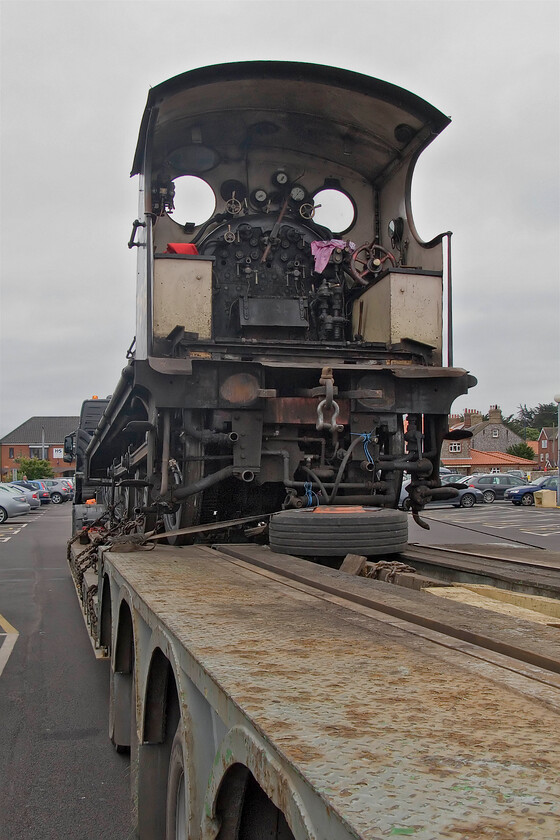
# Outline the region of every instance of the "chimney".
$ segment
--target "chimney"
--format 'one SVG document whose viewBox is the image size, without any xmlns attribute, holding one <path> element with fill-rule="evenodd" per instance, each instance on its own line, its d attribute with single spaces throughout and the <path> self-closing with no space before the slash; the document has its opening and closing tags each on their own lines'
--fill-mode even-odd
<svg viewBox="0 0 560 840">
<path fill-rule="evenodd" d="M 502 416 L 501 409 L 496 405 L 490 406 L 488 415 L 489 417 L 489 421 L 493 423 L 502 423 Z"/>
<path fill-rule="evenodd" d="M 464 428 L 470 428 L 478 423 L 482 422 L 482 416 L 478 410 L 474 409 L 464 409 Z"/>
</svg>

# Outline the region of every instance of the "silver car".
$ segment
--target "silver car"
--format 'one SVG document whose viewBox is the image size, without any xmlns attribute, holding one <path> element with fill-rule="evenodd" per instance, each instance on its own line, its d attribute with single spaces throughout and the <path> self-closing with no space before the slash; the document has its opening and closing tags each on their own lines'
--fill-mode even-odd
<svg viewBox="0 0 560 840">
<path fill-rule="evenodd" d="M 8 482 L 7 485 L 13 489 L 19 494 L 24 495 L 26 500 L 29 504 L 32 510 L 36 509 L 41 507 L 41 502 L 38 493 L 38 491 L 34 491 L 18 485 Z"/>
<path fill-rule="evenodd" d="M 15 490 L 7 484 L 0 482 L 0 524 L 4 523 L 12 516 L 16 516 L 28 513 L 31 509 L 29 504 L 26 500 L 24 495 Z"/>
</svg>

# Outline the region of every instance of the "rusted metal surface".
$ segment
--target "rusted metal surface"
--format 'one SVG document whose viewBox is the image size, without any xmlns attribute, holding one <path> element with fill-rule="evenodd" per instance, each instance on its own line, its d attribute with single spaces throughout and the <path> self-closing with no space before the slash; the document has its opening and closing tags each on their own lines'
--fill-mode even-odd
<svg viewBox="0 0 560 840">
<path fill-rule="evenodd" d="M 560 566 L 556 566 L 556 552 L 539 551 L 537 564 L 535 561 L 535 550 L 522 549 L 520 556 L 512 555 L 512 551 L 493 557 L 487 554 L 442 549 L 435 547 L 410 546 L 402 555 L 402 559 L 413 564 L 422 563 L 430 567 L 446 567 L 457 572 L 464 572 L 501 581 L 505 584 L 514 588 L 522 584 L 526 587 L 531 586 L 535 591 L 547 596 L 560 597 Z M 522 562 L 526 550 L 529 563 Z"/>
<path fill-rule="evenodd" d="M 436 554 L 454 553 L 462 556 L 498 560 L 546 569 L 552 569 L 560 571 L 560 552 L 527 546 L 510 546 L 486 544 L 482 546 L 474 544 L 463 544 L 457 545 L 447 544 L 443 546 L 430 546 L 430 551 Z M 413 550 L 420 547 L 414 544 L 410 544 Z"/>
<path fill-rule="evenodd" d="M 543 687 L 542 700 L 534 690 L 536 680 L 431 642 L 427 631 L 415 636 L 400 628 L 395 617 L 386 622 L 372 617 L 366 608 L 328 602 L 290 583 L 270 579 L 262 570 L 249 568 L 209 548 L 193 547 L 181 550 L 159 547 L 146 554 L 106 554 L 106 564 L 129 586 L 145 621 L 155 627 L 163 627 L 180 650 L 187 651 L 200 666 L 193 676 L 208 697 L 212 685 L 218 687 L 314 792 L 352 835 L 368 840 L 406 834 L 420 840 L 471 840 L 489 837 L 502 840 L 539 840 L 560 837 L 560 747 L 554 735 L 560 723 L 560 690 L 552 684 Z M 347 577 L 351 585 L 386 588 L 390 585 Z"/>
<path fill-rule="evenodd" d="M 447 608 L 440 602 L 434 603 L 430 595 L 394 586 L 382 581 L 370 581 L 369 587 L 364 588 L 363 583 L 341 575 L 335 570 L 311 564 L 301 559 L 284 555 L 273 554 L 264 547 L 249 546 L 220 546 L 224 553 L 250 562 L 304 583 L 310 583 L 325 592 L 342 596 L 351 601 L 393 616 L 518 659 L 560 674 L 560 639 L 556 631 L 538 627 L 528 622 L 518 622 L 513 625 L 511 621 L 492 613 L 457 604 Z"/>
</svg>

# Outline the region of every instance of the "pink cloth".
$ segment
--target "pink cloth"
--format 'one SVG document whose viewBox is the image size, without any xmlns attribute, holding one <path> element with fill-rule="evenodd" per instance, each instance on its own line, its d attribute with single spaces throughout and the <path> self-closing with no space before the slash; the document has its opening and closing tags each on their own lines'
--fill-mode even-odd
<svg viewBox="0 0 560 840">
<path fill-rule="evenodd" d="M 353 242 L 333 239 L 325 241 L 313 241 L 311 244 L 311 252 L 315 259 L 315 272 L 319 274 L 323 272 L 328 263 L 333 250 L 339 248 L 343 250 L 348 250 L 352 252 L 356 249 Z"/>
</svg>

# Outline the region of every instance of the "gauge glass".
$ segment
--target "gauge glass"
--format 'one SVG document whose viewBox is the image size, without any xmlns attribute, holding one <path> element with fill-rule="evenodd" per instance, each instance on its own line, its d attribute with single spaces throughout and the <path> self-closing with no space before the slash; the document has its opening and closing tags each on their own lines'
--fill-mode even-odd
<svg viewBox="0 0 560 840">
<path fill-rule="evenodd" d="M 295 185 L 291 190 L 290 194 L 291 198 L 295 201 L 300 202 L 304 200 L 306 195 L 305 190 L 300 186 Z"/>
<path fill-rule="evenodd" d="M 265 190 L 261 189 L 257 189 L 254 193 L 254 199 L 258 202 L 265 202 L 267 198 L 267 194 Z"/>
</svg>

